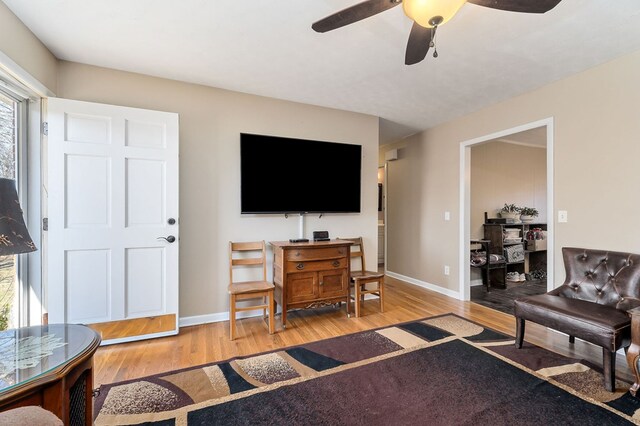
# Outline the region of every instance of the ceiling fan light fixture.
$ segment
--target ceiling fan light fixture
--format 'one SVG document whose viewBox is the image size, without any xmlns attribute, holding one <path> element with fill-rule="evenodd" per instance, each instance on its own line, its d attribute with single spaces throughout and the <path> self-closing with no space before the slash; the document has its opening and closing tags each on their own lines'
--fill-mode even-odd
<svg viewBox="0 0 640 426">
<path fill-rule="evenodd" d="M 403 0 L 403 6 L 404 12 L 407 16 L 418 24 L 426 28 L 432 28 L 443 24 L 450 20 L 458 11 L 467 0 Z"/>
</svg>

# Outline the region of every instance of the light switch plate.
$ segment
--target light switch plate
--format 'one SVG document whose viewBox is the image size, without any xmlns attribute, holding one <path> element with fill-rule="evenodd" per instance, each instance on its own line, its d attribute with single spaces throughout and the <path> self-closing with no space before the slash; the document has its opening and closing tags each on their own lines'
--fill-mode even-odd
<svg viewBox="0 0 640 426">
<path fill-rule="evenodd" d="M 558 213 L 558 222 L 560 223 L 564 223 L 568 222 L 568 212 L 563 210 L 559 210 Z"/>
<path fill-rule="evenodd" d="M 444 220 L 446 221 L 450 221 L 451 217 L 451 216 L 449 211 L 445 211 L 444 214 Z"/>
</svg>

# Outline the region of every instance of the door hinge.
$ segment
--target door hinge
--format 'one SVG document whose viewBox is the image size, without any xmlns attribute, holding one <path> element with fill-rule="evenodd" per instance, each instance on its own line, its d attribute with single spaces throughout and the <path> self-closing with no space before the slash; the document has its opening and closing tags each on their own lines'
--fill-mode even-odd
<svg viewBox="0 0 640 426">
<path fill-rule="evenodd" d="M 48 122 L 43 122 L 42 125 L 42 131 L 43 135 L 48 136 Z"/>
<path fill-rule="evenodd" d="M 48 231 L 48 218 L 44 217 L 46 218 L 43 218 L 43 231 Z"/>
</svg>

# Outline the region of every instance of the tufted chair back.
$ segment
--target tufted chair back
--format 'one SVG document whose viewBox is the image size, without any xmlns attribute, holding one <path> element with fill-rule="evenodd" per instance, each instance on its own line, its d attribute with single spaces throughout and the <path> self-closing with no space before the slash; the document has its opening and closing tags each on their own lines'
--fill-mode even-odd
<svg viewBox="0 0 640 426">
<path fill-rule="evenodd" d="M 640 254 L 564 247 L 563 252 L 563 257 L 566 273 L 566 279 L 563 285 L 548 293 L 563 297 L 579 299 L 613 307 L 622 310 L 628 310 L 640 305 Z"/>
</svg>

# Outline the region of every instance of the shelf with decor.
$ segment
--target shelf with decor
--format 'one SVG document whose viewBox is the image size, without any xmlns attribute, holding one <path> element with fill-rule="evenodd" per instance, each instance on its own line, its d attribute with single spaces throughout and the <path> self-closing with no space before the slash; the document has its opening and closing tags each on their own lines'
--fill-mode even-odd
<svg viewBox="0 0 640 426">
<path fill-rule="evenodd" d="M 484 223 L 484 239 L 491 241 L 491 254 L 501 255 L 505 257 L 505 269 L 492 271 L 492 285 L 501 288 L 506 288 L 507 284 L 507 274 L 512 273 L 524 274 L 524 243 L 521 238 L 522 232 L 522 225 L 513 223 Z M 520 237 L 520 241 L 505 242 L 505 239 L 516 239 Z M 523 253 L 521 259 L 517 253 Z M 517 234 L 519 237 L 512 237 Z M 511 257 L 507 254 L 511 253 Z M 515 259 L 513 256 L 515 252 Z"/>
<path fill-rule="evenodd" d="M 542 271 L 546 277 L 547 265 L 547 223 L 523 223 L 523 233 L 525 241 L 526 241 L 525 252 L 527 263 L 526 268 L 526 272 L 529 273 L 532 271 Z"/>
<path fill-rule="evenodd" d="M 490 241 L 491 253 L 505 256 L 506 261 L 504 269 L 492 272 L 491 282 L 493 286 L 505 288 L 507 283 L 507 277 L 509 273 L 527 274 L 534 270 L 546 272 L 546 233 L 547 227 L 546 223 L 529 222 L 496 223 L 496 219 L 488 219 L 485 215 L 484 234 L 484 239 Z M 528 235 L 540 239 L 534 240 L 527 240 Z"/>
<path fill-rule="evenodd" d="M 487 292 L 489 292 L 492 286 L 492 279 L 499 279 L 497 287 L 504 287 L 504 282 L 506 263 L 504 257 L 492 255 L 491 244 L 491 240 L 475 239 L 471 239 L 470 244 L 472 249 L 470 263 L 471 267 L 478 268 L 481 272 L 483 284 L 486 288 Z"/>
</svg>

